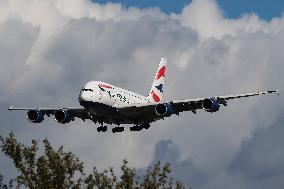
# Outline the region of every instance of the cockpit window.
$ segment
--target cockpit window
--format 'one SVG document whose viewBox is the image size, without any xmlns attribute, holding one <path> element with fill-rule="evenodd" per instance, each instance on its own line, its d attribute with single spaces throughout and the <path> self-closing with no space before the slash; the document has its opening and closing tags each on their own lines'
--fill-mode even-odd
<svg viewBox="0 0 284 189">
<path fill-rule="evenodd" d="M 82 91 L 89 91 L 94 92 L 92 91 L 94 90 L 90 89 L 83 88 Z"/>
</svg>

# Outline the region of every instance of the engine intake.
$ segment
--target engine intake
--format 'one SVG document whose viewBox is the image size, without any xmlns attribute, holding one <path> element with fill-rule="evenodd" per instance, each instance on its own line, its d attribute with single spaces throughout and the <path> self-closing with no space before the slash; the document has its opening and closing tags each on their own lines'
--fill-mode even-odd
<svg viewBox="0 0 284 189">
<path fill-rule="evenodd" d="M 54 113 L 55 120 L 58 122 L 63 124 L 68 123 L 72 120 L 74 119 L 74 118 L 68 110 L 64 109 L 60 110 L 59 110 Z"/>
<path fill-rule="evenodd" d="M 203 100 L 202 105 L 203 109 L 208 112 L 217 112 L 219 110 L 220 106 L 220 105 L 217 99 L 213 97 L 214 98 L 208 98 Z"/>
<path fill-rule="evenodd" d="M 173 110 L 170 104 L 166 103 L 164 104 L 160 104 L 156 105 L 155 110 L 156 114 L 159 115 L 169 116 L 172 115 L 173 111 Z"/>
<path fill-rule="evenodd" d="M 38 110 L 34 109 L 36 110 L 29 110 L 27 113 L 27 119 L 31 122 L 35 123 L 39 123 L 43 121 L 44 119 L 44 113 L 42 111 Z"/>
</svg>

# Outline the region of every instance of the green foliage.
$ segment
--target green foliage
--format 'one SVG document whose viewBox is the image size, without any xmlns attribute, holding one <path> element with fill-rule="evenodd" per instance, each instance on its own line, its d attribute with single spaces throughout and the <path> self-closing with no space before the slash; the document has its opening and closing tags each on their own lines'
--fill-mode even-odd
<svg viewBox="0 0 284 189">
<path fill-rule="evenodd" d="M 7 138 L 0 137 L 2 152 L 13 161 L 13 163 L 19 174 L 16 178 L 10 180 L 9 185 L 4 184 L 3 177 L 4 176 L 0 175 L 0 189 L 20 188 L 39 189 L 65 189 L 70 188 L 77 189 L 84 188 L 91 189 L 95 188 L 102 189 L 157 189 L 161 188 L 166 189 L 183 189 L 185 188 L 182 183 L 178 181 L 174 183 L 173 178 L 168 177 L 171 171 L 170 166 L 167 162 L 165 165 L 161 166 L 160 162 L 156 162 L 153 166 L 148 168 L 145 175 L 141 178 L 136 175 L 136 169 L 128 166 L 127 160 L 124 160 L 121 168 L 121 177 L 116 176 L 113 168 L 111 167 L 100 172 L 95 166 L 92 172 L 87 175 L 85 174 L 83 162 L 71 152 L 64 152 L 62 145 L 57 151 L 53 148 L 47 139 L 43 140 L 44 150 L 42 154 L 39 154 L 39 148 L 37 140 L 32 140 L 32 144 L 29 146 L 19 143 L 12 132 Z"/>
</svg>

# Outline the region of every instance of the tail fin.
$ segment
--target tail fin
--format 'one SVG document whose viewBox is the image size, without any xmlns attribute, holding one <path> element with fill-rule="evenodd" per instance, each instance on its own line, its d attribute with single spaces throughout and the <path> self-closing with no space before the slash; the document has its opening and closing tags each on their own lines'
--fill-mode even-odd
<svg viewBox="0 0 284 189">
<path fill-rule="evenodd" d="M 164 83 L 166 70 L 167 59 L 165 58 L 161 58 L 160 61 L 160 65 L 159 63 L 158 69 L 155 76 L 150 92 L 148 96 L 148 101 L 151 102 L 160 102 L 162 100 L 163 96 Z"/>
</svg>

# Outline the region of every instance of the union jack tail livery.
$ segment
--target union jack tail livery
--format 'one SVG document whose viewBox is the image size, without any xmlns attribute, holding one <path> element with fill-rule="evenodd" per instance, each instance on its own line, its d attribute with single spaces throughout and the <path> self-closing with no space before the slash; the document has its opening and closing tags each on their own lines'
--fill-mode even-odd
<svg viewBox="0 0 284 189">
<path fill-rule="evenodd" d="M 159 63 L 158 69 L 155 76 L 150 92 L 148 96 L 149 103 L 150 102 L 160 102 L 162 100 L 163 96 L 164 85 L 166 70 L 167 59 L 165 58 L 161 58 L 160 61 L 160 65 Z"/>
</svg>

